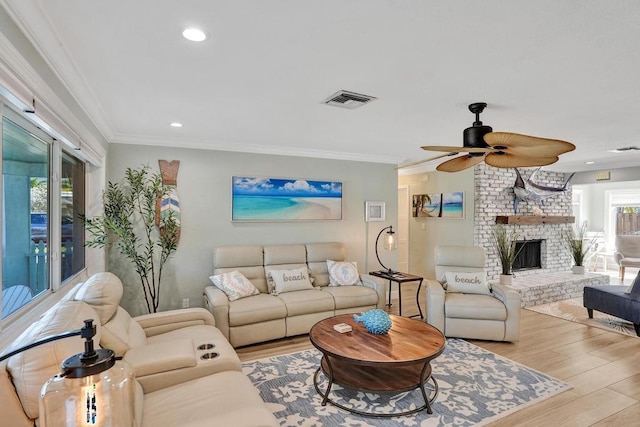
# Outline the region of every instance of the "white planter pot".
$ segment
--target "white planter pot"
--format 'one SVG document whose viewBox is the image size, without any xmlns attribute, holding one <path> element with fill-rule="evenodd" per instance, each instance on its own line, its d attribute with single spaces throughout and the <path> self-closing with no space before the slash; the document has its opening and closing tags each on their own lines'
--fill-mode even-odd
<svg viewBox="0 0 640 427">
<path fill-rule="evenodd" d="M 499 280 L 500 284 L 505 285 L 511 285 L 512 283 L 512 281 L 513 275 L 507 275 L 501 274 L 499 278 Z"/>
<path fill-rule="evenodd" d="M 573 274 L 584 275 L 585 273 L 585 266 L 578 266 L 574 265 L 572 268 L 572 270 Z"/>
</svg>

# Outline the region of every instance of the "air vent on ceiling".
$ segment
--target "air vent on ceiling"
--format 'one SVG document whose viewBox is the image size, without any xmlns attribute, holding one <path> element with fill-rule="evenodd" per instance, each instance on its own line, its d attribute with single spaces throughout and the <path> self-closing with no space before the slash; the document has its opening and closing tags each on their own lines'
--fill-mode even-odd
<svg viewBox="0 0 640 427">
<path fill-rule="evenodd" d="M 344 108 L 353 109 L 361 106 L 378 98 L 370 96 L 351 92 L 342 90 L 335 93 L 329 97 L 324 101 L 325 104 Z"/>
<path fill-rule="evenodd" d="M 625 147 L 619 148 L 612 150 L 608 150 L 611 152 L 616 153 L 620 153 L 630 151 L 636 151 L 640 150 L 640 147 L 636 146 L 628 146 L 630 147 Z"/>
</svg>

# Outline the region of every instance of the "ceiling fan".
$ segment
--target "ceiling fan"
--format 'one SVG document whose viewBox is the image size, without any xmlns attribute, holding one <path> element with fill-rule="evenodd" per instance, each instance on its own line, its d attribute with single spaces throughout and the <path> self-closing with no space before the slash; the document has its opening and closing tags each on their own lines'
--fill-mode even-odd
<svg viewBox="0 0 640 427">
<path fill-rule="evenodd" d="M 444 162 L 437 166 L 437 171 L 456 172 L 469 168 L 484 161 L 488 165 L 500 168 L 531 167 L 549 165 L 559 160 L 559 155 L 574 150 L 576 145 L 565 141 L 537 137 L 505 132 L 494 132 L 490 126 L 483 125 L 479 117 L 487 105 L 483 102 L 469 104 L 469 109 L 476 117 L 472 127 L 466 128 L 463 133 L 463 147 L 441 146 L 421 146 L 423 150 L 445 152 L 448 153 L 428 159 L 400 166 L 402 168 L 462 153 L 464 154 Z"/>
</svg>

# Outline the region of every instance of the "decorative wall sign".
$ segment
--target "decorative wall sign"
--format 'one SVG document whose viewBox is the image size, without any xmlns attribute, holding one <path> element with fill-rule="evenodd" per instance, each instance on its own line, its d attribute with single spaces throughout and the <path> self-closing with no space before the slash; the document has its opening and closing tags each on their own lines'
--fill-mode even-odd
<svg viewBox="0 0 640 427">
<path fill-rule="evenodd" d="M 180 205 L 177 190 L 177 177 L 180 164 L 179 160 L 168 161 L 164 160 L 158 160 L 159 166 L 161 173 L 162 184 L 169 189 L 167 193 L 157 200 L 158 210 L 157 208 L 156 224 L 160 227 L 162 223 L 161 220 L 167 217 L 171 213 L 177 225 L 177 241 L 179 241 L 181 224 L 180 211 Z"/>
<path fill-rule="evenodd" d="M 451 192 L 449 193 L 418 194 L 413 196 L 412 212 L 413 217 L 430 217 L 445 218 L 460 219 L 464 218 L 464 192 Z"/>
<path fill-rule="evenodd" d="M 298 179 L 264 178 L 254 177 L 241 177 L 233 176 L 232 181 L 232 221 L 287 221 L 310 220 L 342 220 L 342 182 Z"/>
<path fill-rule="evenodd" d="M 365 201 L 365 221 L 370 222 L 385 221 L 385 202 L 377 201 Z"/>
</svg>

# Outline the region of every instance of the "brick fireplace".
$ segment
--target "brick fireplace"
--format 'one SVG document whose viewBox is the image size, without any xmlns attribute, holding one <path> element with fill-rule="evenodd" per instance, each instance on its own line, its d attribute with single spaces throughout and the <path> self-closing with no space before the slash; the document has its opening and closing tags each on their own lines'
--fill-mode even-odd
<svg viewBox="0 0 640 427">
<path fill-rule="evenodd" d="M 507 169 L 488 167 L 483 163 L 475 167 L 474 179 L 475 185 L 474 244 L 485 248 L 487 257 L 487 278 L 494 280 L 498 278 L 501 272 L 500 262 L 492 243 L 491 228 L 496 222 L 496 216 L 514 215 L 513 208 L 513 193 L 512 189 L 517 175 L 513 169 Z M 519 235 L 517 240 L 529 240 L 540 241 L 540 269 L 527 269 L 515 272 L 516 277 L 534 274 L 559 272 L 570 270 L 573 263 L 570 255 L 564 246 L 561 238 L 563 230 L 573 226 L 573 224 L 509 224 L 507 229 L 514 229 Z M 543 204 L 520 201 L 517 215 L 534 215 L 534 207 L 540 208 L 544 216 L 572 216 L 571 187 L 567 191 L 548 198 Z M 537 173 L 534 181 L 540 185 L 559 187 L 564 184 L 566 174 L 541 170 Z M 525 180 L 535 169 L 523 168 L 520 171 Z"/>
</svg>

